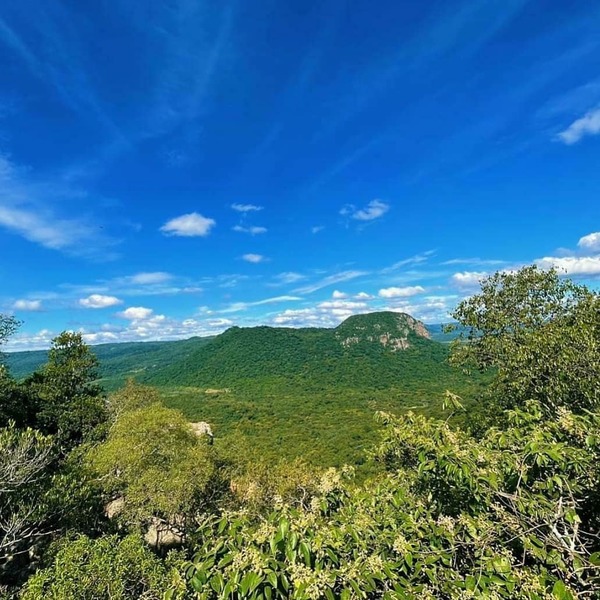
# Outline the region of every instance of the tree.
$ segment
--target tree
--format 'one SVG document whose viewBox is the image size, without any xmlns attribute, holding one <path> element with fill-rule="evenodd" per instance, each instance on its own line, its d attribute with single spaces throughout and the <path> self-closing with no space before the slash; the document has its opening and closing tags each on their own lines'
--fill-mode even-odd
<svg viewBox="0 0 600 600">
<path fill-rule="evenodd" d="M 162 563 L 145 545 L 140 536 L 130 535 L 122 539 L 115 536 L 107 536 L 96 540 L 83 536 L 63 542 L 52 565 L 34 575 L 27 584 L 21 597 L 25 600 L 71 600 L 76 598 L 82 600 L 137 600 L 141 598 L 149 600 L 160 600 L 173 577 L 170 574 L 172 570 L 169 566 Z"/>
<path fill-rule="evenodd" d="M 131 525 L 146 525 L 155 517 L 184 531 L 188 520 L 193 520 L 197 514 L 210 508 L 221 487 L 213 449 L 203 437 L 198 437 L 180 412 L 155 404 L 147 407 L 123 412 L 112 426 L 106 441 L 91 450 L 89 454 L 90 465 L 96 472 L 108 498 L 122 498 L 124 502 L 120 519 Z"/>
<path fill-rule="evenodd" d="M 109 411 L 113 419 L 118 418 L 123 412 L 141 408 L 146 408 L 154 404 L 160 403 L 161 399 L 158 390 L 155 388 L 137 383 L 133 378 L 129 378 L 123 387 L 109 396 L 108 403 Z"/>
<path fill-rule="evenodd" d="M 101 388 L 94 383 L 98 361 L 90 349 L 84 342 L 80 333 L 63 332 L 53 340 L 46 364 L 41 371 L 30 378 L 28 382 L 41 400 L 37 417 L 38 427 L 46 433 L 55 434 L 63 446 L 69 448 L 81 442 L 97 426 L 106 420 L 106 407 Z"/>
<path fill-rule="evenodd" d="M 461 302 L 453 313 L 454 319 L 468 330 L 453 343 L 452 362 L 467 369 L 490 370 L 495 374 L 491 388 L 493 404 L 502 409 L 523 405 L 528 400 L 539 401 L 544 410 L 554 413 L 560 405 L 578 411 L 594 409 L 600 404 L 600 296 L 586 287 L 560 278 L 555 270 L 544 271 L 533 265 L 514 272 L 500 272 L 484 280 L 479 293 Z"/>
<path fill-rule="evenodd" d="M 0 429 L 0 582 L 6 575 L 14 577 L 22 558 L 34 547 L 40 538 L 49 533 L 46 516 L 41 498 L 50 481 L 49 467 L 54 457 L 53 440 L 31 429 L 20 430 L 10 423 L 6 428 Z"/>
<path fill-rule="evenodd" d="M 15 317 L 7 315 L 0 313 L 0 345 L 4 344 L 9 337 L 16 331 L 21 323 Z"/>
</svg>

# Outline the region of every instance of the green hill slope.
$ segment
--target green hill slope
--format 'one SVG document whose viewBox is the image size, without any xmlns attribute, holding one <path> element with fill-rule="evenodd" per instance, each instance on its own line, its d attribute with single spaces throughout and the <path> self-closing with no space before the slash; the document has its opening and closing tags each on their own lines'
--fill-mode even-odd
<svg viewBox="0 0 600 600">
<path fill-rule="evenodd" d="M 139 342 L 108 344 L 104 344 L 93 346 L 93 352 L 98 357 L 100 365 L 99 374 L 101 378 L 101 382 L 111 389 L 119 385 L 128 377 L 142 378 L 147 371 L 164 367 L 170 364 L 184 359 L 193 350 L 210 342 L 213 338 L 192 338 L 187 340 L 163 342 Z M 27 351 L 29 352 L 6 353 L 3 358 L 3 362 L 7 365 L 14 377 L 20 379 L 30 374 L 43 365 L 47 359 L 47 351 Z"/>
</svg>

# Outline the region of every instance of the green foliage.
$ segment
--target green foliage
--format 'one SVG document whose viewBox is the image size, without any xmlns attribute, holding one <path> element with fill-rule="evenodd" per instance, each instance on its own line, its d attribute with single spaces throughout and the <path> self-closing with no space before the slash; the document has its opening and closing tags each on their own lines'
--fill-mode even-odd
<svg viewBox="0 0 600 600">
<path fill-rule="evenodd" d="M 0 313 L 0 345 L 4 344 L 7 339 L 14 334 L 14 332 L 19 328 L 20 323 L 17 319 L 12 316 L 6 315 Z"/>
<path fill-rule="evenodd" d="M 554 413 L 558 407 L 565 406 L 578 411 L 597 408 L 600 404 L 600 301 L 598 294 L 568 280 L 561 280 L 555 271 L 543 271 L 532 265 L 517 272 L 497 273 L 482 282 L 481 292 L 461 302 L 452 315 L 469 332 L 462 334 L 454 344 L 452 362 L 463 367 L 481 370 L 493 369 L 495 374 L 491 389 L 491 396 L 500 408 L 520 406 L 528 400 L 538 400 L 543 409 Z"/>
<path fill-rule="evenodd" d="M 109 396 L 108 407 L 113 418 L 117 418 L 123 412 L 147 407 L 161 402 L 161 396 L 157 389 L 152 387 L 139 384 L 131 377 L 123 387 Z"/>
<path fill-rule="evenodd" d="M 550 424 L 535 405 L 509 415 L 512 425 L 507 431 L 494 430 L 480 442 L 442 422 L 413 415 L 397 418 L 382 416 L 387 432 L 376 454 L 388 466 L 389 474 L 358 488 L 346 487 L 334 471 L 326 473 L 309 508 L 280 507 L 263 520 L 255 520 L 243 511 L 207 520 L 198 534 L 199 548 L 188 570 L 190 594 L 198 598 L 466 598 L 471 597 L 510 598 L 592 598 L 599 591 L 598 540 L 592 533 L 589 509 L 598 514 L 598 504 L 589 504 L 589 493 L 597 489 L 600 442 L 600 418 L 563 412 L 559 420 Z"/>
<path fill-rule="evenodd" d="M 93 539 L 83 536 L 63 542 L 52 565 L 48 568 L 40 571 L 29 580 L 21 596 L 22 600 L 138 600 L 142 598 L 149 600 L 163 598 L 166 588 L 176 575 L 171 573 L 172 569 L 156 557 L 145 545 L 139 536 L 131 535 L 120 539 L 116 536 L 108 536 L 98 539 Z"/>
<path fill-rule="evenodd" d="M 401 412 L 410 409 L 440 415 L 441 396 L 448 387 L 463 396 L 470 410 L 483 378 L 472 380 L 447 364 L 448 347 L 425 338 L 419 324 L 410 317 L 394 313 L 375 313 L 351 318 L 335 329 L 234 328 L 211 340 L 200 338 L 177 342 L 102 345 L 93 347 L 99 358 L 101 375 L 111 386 L 129 374 L 159 386 L 161 395 L 167 405 L 182 411 L 190 421 L 208 421 L 214 428 L 217 444 L 222 451 L 241 442 L 269 461 L 302 457 L 311 464 L 322 467 L 341 466 L 345 463 L 361 465 L 360 478 L 371 469 L 364 461 L 364 451 L 371 445 L 378 428 L 371 417 L 375 410 Z M 139 388 L 139 399 L 133 401 L 137 387 L 127 387 L 109 399 L 113 414 L 130 395 L 132 401 L 144 403 L 158 396 L 148 388 Z M 394 340 L 405 339 L 411 347 L 404 350 L 380 342 L 387 337 Z M 30 356 L 21 353 L 9 356 L 13 361 Z M 205 393 L 206 388 L 218 388 L 220 393 Z"/>
<path fill-rule="evenodd" d="M 43 497 L 50 479 L 49 470 L 54 454 L 53 440 L 31 429 L 18 429 L 11 422 L 8 427 L 0 429 L 0 581 L 13 576 L 21 567 L 20 558 L 36 545 L 41 537 L 48 534 L 48 524 Z"/>
<path fill-rule="evenodd" d="M 44 432 L 56 435 L 64 447 L 71 447 L 81 442 L 100 424 L 106 420 L 106 407 L 100 388 L 94 383 L 98 361 L 89 348 L 83 341 L 80 333 L 64 332 L 54 339 L 48 357 L 48 361 L 39 374 L 34 375 L 24 383 L 39 397 L 39 408 L 36 416 L 37 426 Z"/>
<path fill-rule="evenodd" d="M 189 424 L 178 411 L 166 408 L 158 403 L 145 408 L 139 408 L 121 413 L 109 431 L 106 441 L 90 450 L 89 461 L 109 497 L 124 497 L 124 508 L 122 516 L 128 523 L 141 524 L 149 521 L 152 516 L 159 516 L 172 524 L 191 517 L 211 504 L 219 489 L 214 452 L 204 439 L 195 435 Z"/>
<path fill-rule="evenodd" d="M 318 494 L 321 472 L 301 459 L 287 460 L 281 460 L 276 463 L 265 460 L 258 452 L 250 450 L 245 452 L 242 459 L 238 456 L 232 458 L 232 464 L 236 465 L 237 472 L 232 473 L 231 488 L 235 501 L 240 504 L 247 510 L 259 514 L 267 512 L 276 506 L 282 505 L 308 507 L 313 497 Z"/>
<path fill-rule="evenodd" d="M 36 402 L 26 387 L 20 384 L 12 378 L 7 369 L 0 365 L 0 427 L 6 427 L 9 422 L 14 422 L 17 426 L 24 427 L 35 422 Z"/>
</svg>

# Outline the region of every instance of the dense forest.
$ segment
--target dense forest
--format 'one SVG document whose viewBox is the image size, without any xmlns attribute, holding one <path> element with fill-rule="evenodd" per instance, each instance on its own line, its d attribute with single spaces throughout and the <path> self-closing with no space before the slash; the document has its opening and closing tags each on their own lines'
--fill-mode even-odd
<svg viewBox="0 0 600 600">
<path fill-rule="evenodd" d="M 38 356 L 18 375 L 0 365 L 0 597 L 8 599 L 204 599 L 496 598 L 600 598 L 600 298 L 597 293 L 548 271 L 528 266 L 517 272 L 500 272 L 482 281 L 480 292 L 460 303 L 453 313 L 457 337 L 450 345 L 438 343 L 411 317 L 389 313 L 353 317 L 334 330 L 232 329 L 214 339 L 114 348 L 100 379 L 98 358 L 76 332 L 59 334 L 41 365 Z M 12 336 L 19 324 L 10 316 L 0 316 L 0 343 Z M 117 389 L 116 384 L 125 371 L 136 376 Z"/>
</svg>

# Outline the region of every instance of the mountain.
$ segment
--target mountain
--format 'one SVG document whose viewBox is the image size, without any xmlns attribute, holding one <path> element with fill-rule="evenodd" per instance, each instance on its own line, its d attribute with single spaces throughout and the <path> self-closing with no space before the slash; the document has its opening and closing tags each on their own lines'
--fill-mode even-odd
<svg viewBox="0 0 600 600">
<path fill-rule="evenodd" d="M 396 383 L 399 378 L 419 379 L 450 373 L 446 363 L 447 349 L 434 340 L 447 341 L 449 336 L 443 333 L 441 324 L 432 326 L 433 337 L 425 325 L 407 314 L 390 312 L 378 312 L 350 317 L 335 328 L 277 328 L 264 326 L 247 328 L 233 327 L 218 336 L 166 342 L 138 342 L 95 345 L 93 350 L 100 362 L 99 376 L 107 388 L 114 388 L 132 375 L 141 381 L 161 386 L 230 387 L 235 384 L 285 387 L 300 384 L 312 388 L 334 387 L 385 388 Z M 16 378 L 25 377 L 44 364 L 47 358 L 47 351 L 7 353 L 4 360 Z"/>
<path fill-rule="evenodd" d="M 333 329 L 315 328 L 294 329 L 290 328 L 256 327 L 248 328 L 232 327 L 206 344 L 190 350 L 185 356 L 144 374 L 143 380 L 154 385 L 207 387 L 212 388 L 243 386 L 284 387 L 301 385 L 305 388 L 319 389 L 334 387 L 383 389 L 407 378 L 413 380 L 450 375 L 451 369 L 446 363 L 447 347 L 430 339 L 430 335 L 423 323 L 404 313 L 379 312 L 363 315 L 352 316 Z"/>
</svg>

